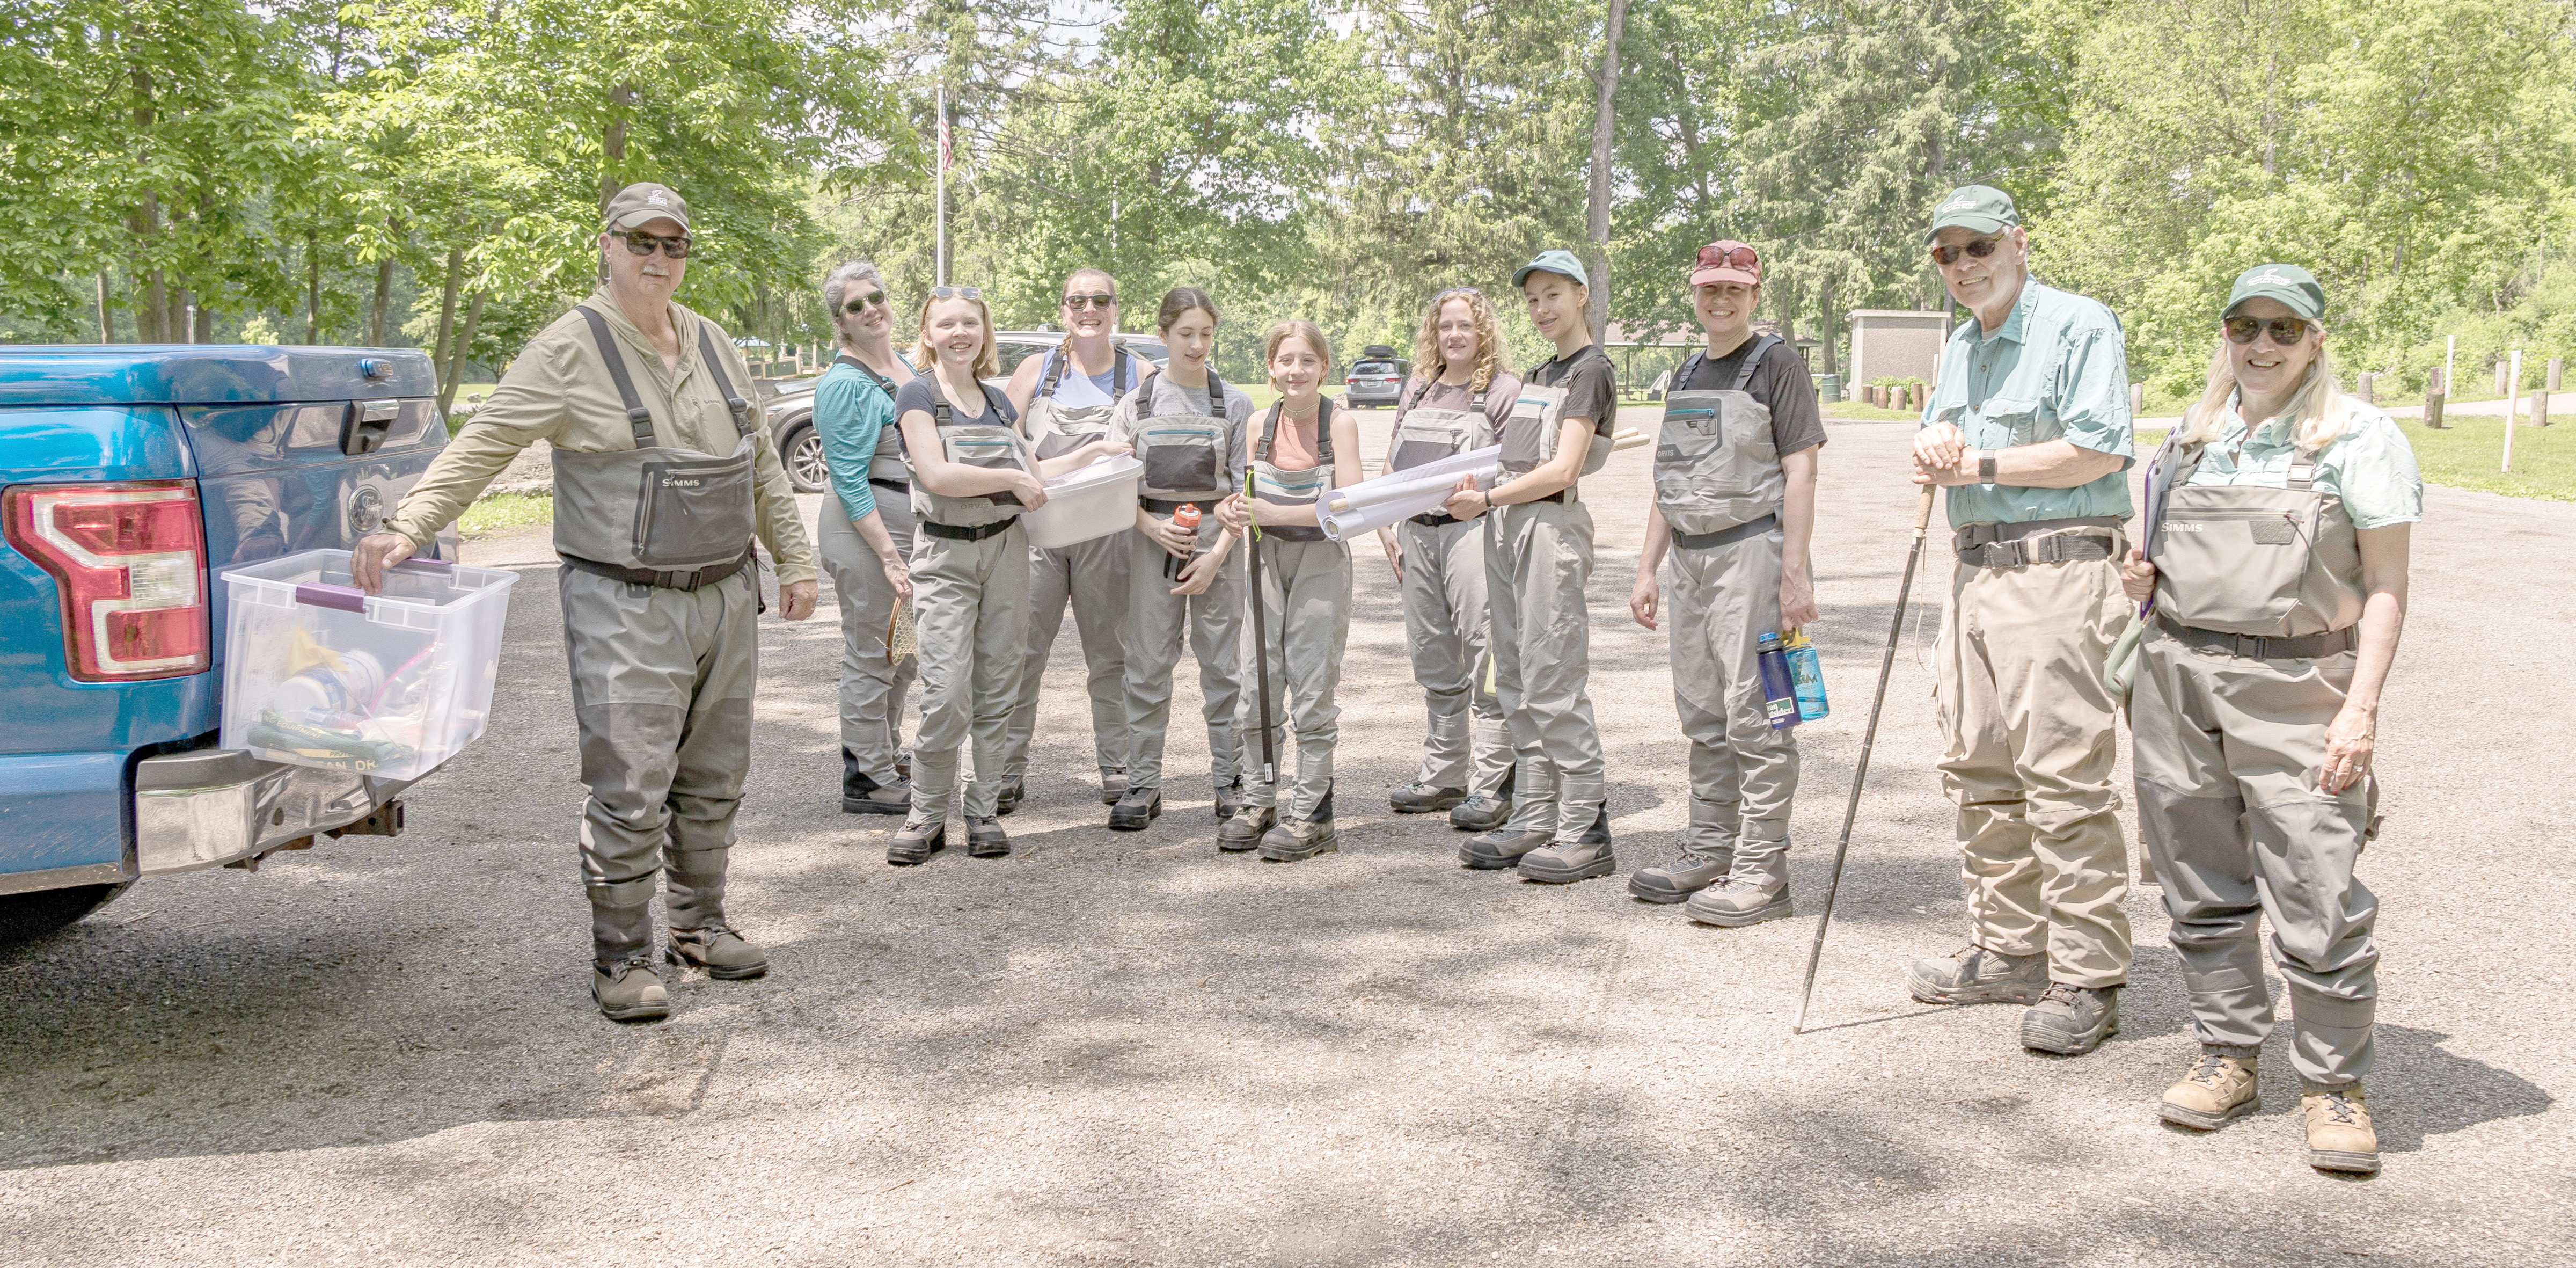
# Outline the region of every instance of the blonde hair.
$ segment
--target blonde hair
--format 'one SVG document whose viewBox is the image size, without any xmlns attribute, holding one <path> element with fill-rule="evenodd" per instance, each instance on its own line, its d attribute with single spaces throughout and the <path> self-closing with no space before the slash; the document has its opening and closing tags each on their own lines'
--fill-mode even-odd
<svg viewBox="0 0 2576 1268">
<path fill-rule="evenodd" d="M 1489 300 L 1474 288 L 1460 287 L 1441 292 L 1432 299 L 1419 328 L 1415 344 L 1413 377 L 1427 382 L 1438 377 L 1447 368 L 1439 349 L 1438 328 L 1442 311 L 1449 301 L 1467 302 L 1477 341 L 1474 368 L 1469 386 L 1472 393 L 1486 390 L 1500 369 L 1505 347 L 1499 333 L 1499 317 Z"/>
<path fill-rule="evenodd" d="M 1320 359 L 1328 372 L 1335 361 L 1328 341 L 1318 326 L 1310 320 L 1292 318 L 1275 323 L 1266 334 L 1264 346 L 1264 367 L 1277 358 L 1279 348 L 1284 341 L 1293 337 L 1305 340 Z"/>
<path fill-rule="evenodd" d="M 2281 413 L 2294 420 L 2292 439 L 2295 448 L 2314 455 L 2342 436 L 2348 420 L 2349 404 L 2323 343 L 2323 326 L 2318 326 L 2315 351 L 2298 387 Z M 2183 446 L 2202 445 L 2218 439 L 2223 432 L 2225 415 L 2238 390 L 2227 337 L 2222 333 L 2212 357 L 2204 393 L 2187 411 L 2178 439 Z M 2249 428 L 2270 420 L 2246 419 Z"/>
<path fill-rule="evenodd" d="M 916 341 L 912 351 L 913 364 L 927 373 L 938 364 L 938 353 L 932 342 L 930 312 L 935 304 L 955 302 L 971 303 L 976 307 L 983 323 L 983 345 L 974 364 L 974 373 L 979 379 L 997 376 L 1000 372 L 995 329 L 986 302 L 979 296 L 955 295 L 943 298 L 926 293 L 918 312 Z"/>
<path fill-rule="evenodd" d="M 1096 276 L 1109 284 L 1115 297 L 1116 280 L 1109 273 L 1096 267 L 1082 267 L 1068 274 L 1059 289 L 1061 308 L 1064 293 L 1080 279 Z M 1078 373 L 1078 368 L 1072 360 L 1074 334 L 1068 321 L 1066 334 L 1054 353 L 1061 373 Z M 1113 317 L 1110 321 L 1108 334 L 1114 348 L 1119 343 L 1117 323 Z"/>
</svg>

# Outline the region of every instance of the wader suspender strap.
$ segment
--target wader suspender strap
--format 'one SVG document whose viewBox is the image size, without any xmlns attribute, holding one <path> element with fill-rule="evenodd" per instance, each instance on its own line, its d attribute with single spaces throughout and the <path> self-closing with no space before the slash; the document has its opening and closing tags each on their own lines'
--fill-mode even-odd
<svg viewBox="0 0 2576 1268">
<path fill-rule="evenodd" d="M 836 364 L 846 364 L 858 369 L 891 399 L 895 392 L 895 386 L 891 380 L 879 374 L 860 360 L 846 353 L 836 355 Z"/>
<path fill-rule="evenodd" d="M 1132 357 L 1123 343 L 1114 348 L 1112 403 L 1120 401 L 1132 385 Z M 1060 347 L 1049 354 L 1049 368 L 1046 378 L 1037 395 L 1051 398 L 1055 396 L 1071 357 Z"/>
<path fill-rule="evenodd" d="M 1695 351 L 1683 362 L 1674 379 L 1672 392 L 1691 390 L 1689 386 L 1696 374 L 1699 367 L 1706 360 L 1704 351 Z"/>
<path fill-rule="evenodd" d="M 1318 435 L 1317 446 L 1319 466 L 1331 463 L 1334 457 L 1329 427 L 1330 423 L 1331 401 L 1327 398 L 1320 401 L 1316 423 Z M 1284 399 L 1275 403 L 1266 421 L 1258 444 L 1256 459 L 1265 462 L 1269 460 L 1278 424 L 1284 410 Z"/>
<path fill-rule="evenodd" d="M 721 359 L 711 335 L 712 323 L 701 322 L 698 333 L 702 359 L 736 422 L 739 434 L 748 437 L 755 430 L 749 403 L 735 393 L 729 378 L 722 367 Z"/>
<path fill-rule="evenodd" d="M 954 425 L 951 407 L 943 390 L 934 397 L 934 420 L 936 428 L 946 428 Z M 983 393 L 987 406 L 984 417 L 998 420 L 1000 416 L 991 388 L 979 381 L 979 389 Z M 997 421 L 991 425 L 1008 427 L 1009 423 Z"/>
<path fill-rule="evenodd" d="M 2312 491 L 2314 470 L 2316 465 L 2314 456 L 2302 450 L 2294 450 L 2286 485 L 2290 491 L 2305 492 Z"/>
<path fill-rule="evenodd" d="M 578 305 L 575 310 L 582 314 L 625 407 L 637 449 L 653 448 L 656 443 L 649 409 L 644 405 L 632 382 L 626 363 L 604 318 L 586 305 Z"/>
<path fill-rule="evenodd" d="M 1732 390 L 1741 392 L 1746 391 L 1761 361 L 1772 347 L 1781 341 L 1775 336 L 1768 334 L 1757 337 L 1750 351 L 1742 358 Z"/>
</svg>

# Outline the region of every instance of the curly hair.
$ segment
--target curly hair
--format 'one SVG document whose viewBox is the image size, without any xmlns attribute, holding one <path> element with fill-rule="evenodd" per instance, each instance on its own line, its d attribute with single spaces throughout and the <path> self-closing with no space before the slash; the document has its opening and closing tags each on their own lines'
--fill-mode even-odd
<svg viewBox="0 0 2576 1268">
<path fill-rule="evenodd" d="M 1447 301 L 1464 300 L 1469 306 L 1477 341 L 1474 368 L 1469 386 L 1472 392 L 1485 391 L 1500 370 L 1505 350 L 1499 331 L 1498 314 L 1489 300 L 1473 287 L 1458 287 L 1442 291 L 1433 298 L 1424 315 L 1415 340 L 1413 377 L 1427 384 L 1445 372 L 1445 362 L 1439 349 L 1438 326 Z"/>
</svg>

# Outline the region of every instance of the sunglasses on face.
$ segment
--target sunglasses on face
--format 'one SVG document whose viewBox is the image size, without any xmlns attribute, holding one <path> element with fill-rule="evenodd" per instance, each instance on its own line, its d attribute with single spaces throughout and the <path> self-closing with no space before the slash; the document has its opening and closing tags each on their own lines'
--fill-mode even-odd
<svg viewBox="0 0 2576 1268">
<path fill-rule="evenodd" d="M 650 256 L 658 246 L 667 257 L 675 259 L 687 258 L 693 240 L 688 235 L 659 236 L 638 230 L 625 232 L 621 236 L 631 254 L 638 256 Z"/>
<path fill-rule="evenodd" d="M 2003 241 L 2001 234 L 1972 240 L 1960 245 L 1935 245 L 1929 250 L 1930 257 L 1936 265 L 1946 267 L 1955 264 L 1963 253 L 1970 258 L 1982 260 L 1992 256 Z"/>
<path fill-rule="evenodd" d="M 1118 301 L 1114 294 L 1102 293 L 1093 293 L 1085 295 L 1066 295 L 1062 301 L 1065 307 L 1074 311 L 1081 311 L 1087 307 L 1097 310 L 1106 311 L 1116 306 Z"/>
<path fill-rule="evenodd" d="M 983 294 L 979 287 L 961 287 L 941 286 L 935 288 L 931 293 L 933 299 L 965 298 L 970 299 L 981 299 Z"/>
<path fill-rule="evenodd" d="M 2232 342 L 2240 345 L 2253 343 L 2258 334 L 2268 333 L 2272 343 L 2283 348 L 2304 342 L 2311 324 L 2301 318 L 2285 317 L 2265 320 L 2248 317 L 2230 317 L 2223 322 L 2226 337 Z"/>
<path fill-rule="evenodd" d="M 885 303 L 886 293 L 880 289 L 863 296 L 856 297 L 845 301 L 842 306 L 844 313 L 857 314 L 867 309 Z"/>
</svg>

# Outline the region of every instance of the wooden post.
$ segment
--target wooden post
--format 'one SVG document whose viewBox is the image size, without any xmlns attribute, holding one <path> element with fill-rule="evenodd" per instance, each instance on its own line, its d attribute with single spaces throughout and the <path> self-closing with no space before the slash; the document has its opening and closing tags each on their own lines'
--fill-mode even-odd
<svg viewBox="0 0 2576 1268">
<path fill-rule="evenodd" d="M 2366 404 L 2375 404 L 2375 373 L 2366 371 L 2359 373 L 2357 381 L 2357 395 Z"/>
<path fill-rule="evenodd" d="M 2133 420 L 2143 414 L 2144 404 L 2144 383 L 2132 383 L 2129 388 L 2130 407 Z"/>
<path fill-rule="evenodd" d="M 2509 398 L 2515 379 L 2515 367 L 2510 366 L 2506 360 L 2501 360 L 2495 365 L 2496 381 L 2496 393 L 2501 398 Z"/>
<path fill-rule="evenodd" d="M 2513 394 L 2505 397 L 2504 428 L 2504 447 L 2500 471 L 2509 473 L 2514 434 L 2515 413 L 2518 403 Z M 2509 367 L 2500 367 L 2506 375 L 2505 383 L 2518 389 L 2520 364 L 2522 355 L 2520 349 L 2510 352 Z"/>
<path fill-rule="evenodd" d="M 2445 397 L 2445 369 L 2437 366 L 2428 370 L 2428 383 L 2425 395 L 2423 419 L 2425 426 L 2430 429 L 2448 429 L 2443 420 Z"/>
</svg>

